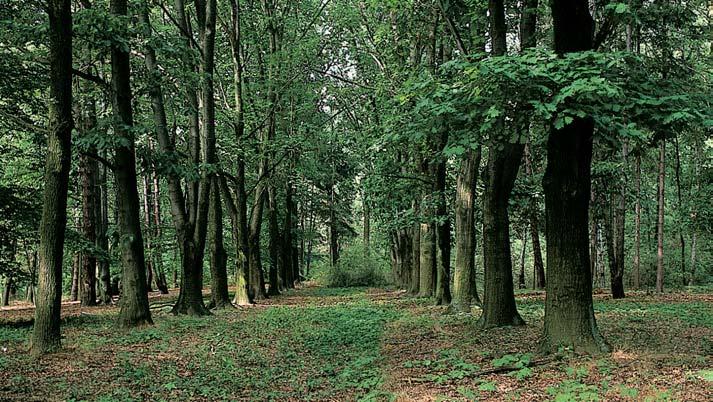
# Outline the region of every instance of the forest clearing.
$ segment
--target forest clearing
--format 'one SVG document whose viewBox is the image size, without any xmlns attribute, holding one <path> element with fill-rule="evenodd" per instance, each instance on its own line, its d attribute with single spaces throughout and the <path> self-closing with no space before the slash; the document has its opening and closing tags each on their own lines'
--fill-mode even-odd
<svg viewBox="0 0 713 402">
<path fill-rule="evenodd" d="M 117 331 L 113 325 L 117 307 L 86 307 L 81 314 L 71 311 L 64 323 L 64 351 L 35 361 L 27 352 L 28 314 L 0 310 L 0 324 L 16 323 L 1 329 L 4 351 L 0 356 L 0 400 L 89 400 L 112 401 L 151 400 L 222 400 L 343 401 L 347 400 L 402 401 L 606 400 L 613 401 L 709 401 L 713 374 L 709 361 L 713 346 L 713 297 L 708 293 L 677 293 L 658 296 L 638 292 L 624 300 L 613 300 L 605 294 L 595 294 L 594 304 L 601 330 L 614 348 L 611 355 L 593 357 L 564 352 L 546 357 L 537 351 L 543 316 L 543 293 L 529 292 L 516 296 L 522 316 L 531 324 L 523 327 L 481 331 L 474 316 L 447 312 L 445 307 L 433 306 L 428 299 L 410 297 L 401 291 L 372 288 L 342 288 L 300 287 L 259 306 L 224 310 L 207 319 L 175 317 L 160 308 L 170 296 L 151 299 L 158 325 L 129 331 Z"/>
<path fill-rule="evenodd" d="M 713 395 L 713 3 L 705 0 L 0 0 L 0 400 L 18 401 L 449 401 L 712 401 Z"/>
</svg>

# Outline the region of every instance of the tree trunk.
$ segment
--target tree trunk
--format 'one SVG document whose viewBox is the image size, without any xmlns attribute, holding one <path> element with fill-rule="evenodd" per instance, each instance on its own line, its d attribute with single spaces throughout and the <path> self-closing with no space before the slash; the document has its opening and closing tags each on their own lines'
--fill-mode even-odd
<svg viewBox="0 0 713 402">
<path fill-rule="evenodd" d="M 151 191 L 149 187 L 148 166 L 148 162 L 144 160 L 143 165 L 143 169 L 145 173 L 142 178 L 143 190 L 143 209 L 145 229 L 145 252 L 147 256 L 146 260 L 147 280 L 147 292 L 152 292 L 152 283 L 154 274 L 153 263 L 153 251 L 151 238 L 153 233 L 151 214 L 153 207 L 151 197 Z"/>
<path fill-rule="evenodd" d="M 156 275 L 155 278 L 156 285 L 161 294 L 169 294 L 168 285 L 163 266 L 163 262 L 162 241 L 161 242 L 162 232 L 161 207 L 160 188 L 158 176 L 154 167 L 152 174 L 153 190 L 153 200 L 154 240 L 154 270 Z"/>
<path fill-rule="evenodd" d="M 658 293 L 662 293 L 664 289 L 664 227 L 665 191 L 665 141 L 663 138 L 660 142 L 658 169 L 659 170 L 658 185 L 658 204 L 657 227 L 657 260 L 656 283 L 656 290 Z"/>
<path fill-rule="evenodd" d="M 434 273 L 436 270 L 436 230 L 434 222 L 420 223 L 420 254 L 419 258 L 420 274 L 419 297 L 432 297 L 435 285 Z"/>
<path fill-rule="evenodd" d="M 79 286 L 80 278 L 79 280 L 81 266 L 82 256 L 82 252 L 76 252 L 73 257 L 72 261 L 71 282 L 70 297 L 70 301 L 75 302 L 79 300 Z"/>
<path fill-rule="evenodd" d="M 538 208 L 537 201 L 534 197 L 531 196 L 528 214 L 529 215 L 530 231 L 532 242 L 533 256 L 534 264 L 533 268 L 534 276 L 533 280 L 534 284 L 533 288 L 540 289 L 544 289 L 546 285 L 546 280 L 543 261 L 542 257 L 539 228 Z M 534 175 L 531 159 L 530 148 L 529 144 L 526 143 L 524 151 L 524 162 L 527 176 L 531 179 Z"/>
<path fill-rule="evenodd" d="M 611 292 L 614 299 L 620 299 L 625 297 L 623 278 L 624 274 L 625 242 L 626 194 L 626 188 L 625 171 L 623 171 L 622 176 L 616 186 L 612 186 L 607 217 L 607 248 L 610 271 Z M 626 145 L 623 145 L 622 152 L 622 170 L 626 164 L 627 151 Z"/>
<path fill-rule="evenodd" d="M 451 271 L 450 267 L 451 259 L 451 223 L 446 203 L 447 167 L 446 159 L 439 155 L 439 160 L 437 165 L 435 178 L 437 199 L 436 215 L 438 218 L 437 228 L 438 256 L 438 267 L 436 279 L 436 290 L 435 295 L 436 301 L 436 305 L 450 305 L 452 297 L 450 289 L 450 285 Z M 438 146 L 439 154 L 440 155 L 447 144 L 448 140 L 448 136 L 445 131 L 440 137 Z"/>
<path fill-rule="evenodd" d="M 524 149 L 524 144 L 507 142 L 505 132 L 505 121 L 501 120 L 497 125 L 498 131 L 489 147 L 486 183 L 483 206 L 483 248 L 485 275 L 484 288 L 483 313 L 480 319 L 480 325 L 485 328 L 516 325 L 524 325 L 524 321 L 518 313 L 514 296 L 508 205 L 510 196 L 517 176 Z M 506 29 L 504 0 L 489 0 L 489 9 L 491 23 L 492 55 L 501 56 L 506 54 Z"/>
<path fill-rule="evenodd" d="M 675 170 L 677 197 L 679 211 L 684 207 L 681 189 L 681 174 L 680 151 L 678 136 L 674 137 L 676 163 Z M 685 240 L 684 235 L 683 212 L 679 212 L 679 239 L 681 251 L 680 261 L 682 278 L 683 278 L 682 284 L 686 286 L 687 282 L 686 263 Z"/>
<path fill-rule="evenodd" d="M 641 234 L 641 159 L 640 150 L 638 150 L 636 154 L 635 163 L 635 185 L 636 189 L 635 212 L 634 248 L 634 255 L 632 272 L 633 280 L 633 288 L 638 290 L 640 287 L 640 256 Z"/>
<path fill-rule="evenodd" d="M 412 233 L 411 237 L 412 239 L 412 268 L 411 285 L 409 291 L 410 295 L 415 295 L 419 294 L 420 286 L 420 270 L 421 272 L 420 263 L 420 225 L 416 222 L 410 229 Z M 413 205 L 414 216 L 418 216 L 418 208 L 419 210 L 418 202 L 414 200 Z"/>
<path fill-rule="evenodd" d="M 9 306 L 10 297 L 11 293 L 11 288 L 13 285 L 12 276 L 8 275 L 5 280 L 1 302 L 2 300 L 1 306 L 5 307 Z"/>
<path fill-rule="evenodd" d="M 209 220 L 208 243 L 210 245 L 211 291 L 211 300 L 209 306 L 211 308 L 221 309 L 232 306 L 230 299 L 228 287 L 227 264 L 227 254 L 224 247 L 223 236 L 223 219 L 219 178 L 214 175 L 211 190 Z"/>
<path fill-rule="evenodd" d="M 96 207 L 97 199 L 96 194 L 98 171 L 98 165 L 96 160 L 86 155 L 82 155 L 80 159 L 80 166 L 82 189 L 82 233 L 89 244 L 96 245 L 97 231 Z M 80 292 L 81 306 L 93 306 L 97 305 L 96 286 L 96 273 L 97 259 L 93 251 L 85 250 L 82 256 L 81 269 L 81 287 Z M 86 133 L 96 128 L 96 115 L 94 99 L 90 97 L 83 106 L 82 130 Z M 96 153 L 96 149 L 92 147 L 89 152 Z"/>
<path fill-rule="evenodd" d="M 481 158 L 481 149 L 470 150 L 462 161 L 457 178 L 455 217 L 456 246 L 454 289 L 452 306 L 456 311 L 465 312 L 471 312 L 471 303 L 474 299 L 479 301 L 477 290 L 471 284 L 475 275 L 475 249 L 476 245 L 475 208 L 476 190 Z"/>
<path fill-rule="evenodd" d="M 278 221 L 277 210 L 276 190 L 274 185 L 268 185 L 268 201 L 268 226 L 269 242 L 268 246 L 269 258 L 269 267 L 268 272 L 270 284 L 268 291 L 268 296 L 275 296 L 280 294 L 280 280 L 282 278 L 283 284 L 286 279 L 286 268 L 283 263 L 280 267 L 280 252 L 282 248 L 280 232 Z M 280 278 L 280 269 L 282 267 L 282 277 Z"/>
<path fill-rule="evenodd" d="M 543 342 L 543 349 L 548 352 L 556 352 L 562 346 L 593 353 L 607 351 L 609 347 L 599 333 L 594 314 L 592 296 L 592 286 L 587 235 L 591 181 L 591 167 L 594 125 L 592 118 L 574 118 L 572 123 L 560 129 L 551 127 L 547 145 L 547 166 L 543 182 L 546 205 L 547 258 L 548 273 Z M 553 19 L 555 50 L 558 54 L 588 50 L 593 48 L 593 23 L 587 0 L 553 0 L 551 4 Z"/>
<path fill-rule="evenodd" d="M 97 216 L 100 217 L 97 235 L 97 244 L 103 253 L 102 258 L 98 260 L 99 268 L 100 296 L 101 303 L 107 305 L 112 303 L 112 295 L 113 297 L 111 282 L 109 255 L 108 229 L 109 225 L 108 220 L 108 194 L 107 171 L 107 166 L 102 166 L 99 187 L 100 195 L 97 201 L 96 210 Z"/>
<path fill-rule="evenodd" d="M 146 288 L 146 269 L 139 213 L 140 208 L 137 183 L 133 128 L 132 96 L 130 88 L 130 68 L 129 51 L 116 43 L 111 50 L 113 105 L 115 123 L 114 132 L 125 141 L 115 149 L 114 169 L 118 216 L 118 230 L 120 238 L 122 277 L 122 286 L 121 307 L 118 319 L 121 327 L 133 327 L 152 323 Z M 127 0 L 111 0 L 110 4 L 111 14 L 120 17 L 127 15 Z"/>
<path fill-rule="evenodd" d="M 70 0 L 49 0 L 46 5 L 49 18 L 49 53 L 50 75 L 47 152 L 44 176 L 44 190 L 42 216 L 39 229 L 40 242 L 39 249 L 39 276 L 34 325 L 30 345 L 31 353 L 36 356 L 57 350 L 61 347 L 60 327 L 60 315 L 62 288 L 62 268 L 65 233 L 67 216 L 66 212 L 69 174 L 71 163 L 71 132 L 73 127 L 72 112 L 72 27 L 71 4 Z"/>
<path fill-rule="evenodd" d="M 523 230 L 522 243 L 522 249 L 520 257 L 520 270 L 518 278 L 518 286 L 521 290 L 526 288 L 525 277 L 525 259 L 527 247 L 527 240 L 528 238 L 527 233 L 527 229 Z"/>
</svg>

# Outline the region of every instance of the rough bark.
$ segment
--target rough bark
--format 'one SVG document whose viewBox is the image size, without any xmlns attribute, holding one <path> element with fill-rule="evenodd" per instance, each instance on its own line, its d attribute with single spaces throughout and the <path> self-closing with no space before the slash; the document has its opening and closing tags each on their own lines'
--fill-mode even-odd
<svg viewBox="0 0 713 402">
<path fill-rule="evenodd" d="M 543 182 L 546 206 L 547 258 L 547 291 L 545 305 L 545 321 L 542 347 L 546 352 L 555 352 L 562 346 L 592 353 L 608 351 L 609 347 L 599 333 L 594 314 L 592 296 L 592 285 L 588 245 L 588 221 L 591 180 L 591 166 L 594 124 L 591 118 L 575 118 L 573 122 L 560 129 L 551 127 L 547 144 L 547 166 Z M 588 50 L 593 47 L 593 23 L 587 0 L 552 0 L 551 7 L 553 18 L 555 51 L 559 54 Z"/>
<path fill-rule="evenodd" d="M 524 148 L 524 144 L 510 142 L 504 133 L 506 121 L 499 121 L 497 131 L 489 146 L 486 180 L 486 189 L 483 202 L 483 248 L 485 275 L 484 286 L 483 313 L 480 319 L 480 325 L 485 328 L 516 325 L 523 325 L 524 321 L 518 313 L 515 302 L 512 272 L 512 262 L 510 242 L 508 205 L 510 196 L 517 176 Z M 506 29 L 504 0 L 489 0 L 489 11 L 491 22 L 492 55 L 501 56 L 506 54 Z"/>
<path fill-rule="evenodd" d="M 620 299 L 625 297 L 623 278 L 624 274 L 625 240 L 626 194 L 626 181 L 623 176 L 618 181 L 614 180 L 612 181 L 617 184 L 612 186 L 609 198 L 608 212 L 606 217 L 607 231 L 607 249 L 610 272 L 610 276 L 611 292 L 614 299 Z M 622 157 L 624 163 L 626 160 L 626 148 L 625 145 Z"/>
<path fill-rule="evenodd" d="M 268 206 L 268 229 L 269 241 L 268 245 L 269 263 L 268 271 L 269 281 L 268 296 L 280 295 L 280 283 L 286 280 L 286 271 L 284 263 L 280 265 L 282 244 L 281 239 L 279 226 L 277 209 L 276 190 L 274 186 L 267 186 L 268 198 L 267 202 Z M 279 274 L 282 267 L 282 275 Z"/>
<path fill-rule="evenodd" d="M 412 249 L 412 268 L 411 285 L 409 291 L 410 294 L 415 295 L 419 294 L 420 286 L 420 225 L 416 223 L 411 227 Z M 413 201 L 413 205 L 414 215 L 417 216 L 419 207 L 417 201 Z"/>
<path fill-rule="evenodd" d="M 210 249 L 211 291 L 211 299 L 208 307 L 220 309 L 232 307 L 228 289 L 227 260 L 227 254 L 224 247 L 223 236 L 223 218 L 219 178 L 214 175 L 211 190 L 209 220 L 208 242 Z"/>
<path fill-rule="evenodd" d="M 97 238 L 96 233 L 97 226 L 96 207 L 97 199 L 96 192 L 97 188 L 98 166 L 97 160 L 86 155 L 82 155 L 80 159 L 80 170 L 82 190 L 82 233 L 89 244 L 96 245 Z M 81 266 L 80 300 L 82 306 L 93 306 L 97 304 L 96 285 L 96 273 L 97 259 L 93 250 L 83 252 Z M 96 128 L 96 115 L 94 99 L 89 96 L 82 108 L 82 129 L 85 133 Z M 96 154 L 96 149 L 92 148 L 88 152 Z"/>
<path fill-rule="evenodd" d="M 62 288 L 62 267 L 65 229 L 67 216 L 66 212 L 69 172 L 71 164 L 71 133 L 73 126 L 72 109 L 72 26 L 71 5 L 69 0 L 51 0 L 46 3 L 49 20 L 49 55 L 50 69 L 49 124 L 44 181 L 43 209 L 39 230 L 40 241 L 38 287 L 34 326 L 29 349 L 34 356 L 58 350 L 61 346 L 60 327 L 60 312 Z"/>
<path fill-rule="evenodd" d="M 635 218 L 634 241 L 634 252 L 632 273 L 633 281 L 633 289 L 640 289 L 640 256 L 641 234 L 641 158 L 640 151 L 637 151 L 635 159 L 635 186 L 636 190 L 635 201 Z"/>
<path fill-rule="evenodd" d="M 454 287 L 452 306 L 456 311 L 465 312 L 470 312 L 472 300 L 480 301 L 476 290 L 471 284 L 475 275 L 475 257 L 476 237 L 475 218 L 474 214 L 477 184 L 481 158 L 481 149 L 467 151 L 467 155 L 463 158 L 457 178 L 456 189 L 455 220 L 456 243 L 455 248 L 455 262 Z"/>
<path fill-rule="evenodd" d="M 119 233 L 120 257 L 122 269 L 122 292 L 118 320 L 121 327 L 134 327 L 152 323 L 146 287 L 146 269 L 140 218 L 139 214 L 140 208 L 137 181 L 134 136 L 132 129 L 133 125 L 132 96 L 130 86 L 130 69 L 129 50 L 115 44 L 111 50 L 112 88 L 113 96 L 114 130 L 117 136 L 123 139 L 122 144 L 115 148 L 114 167 L 118 219 L 117 227 Z M 111 0 L 110 5 L 111 14 L 122 17 L 127 15 L 127 0 Z"/>
<path fill-rule="evenodd" d="M 102 258 L 98 262 L 99 267 L 100 297 L 101 303 L 106 305 L 112 303 L 112 295 L 113 297 L 111 282 L 109 256 L 109 243 L 107 234 L 109 225 L 108 218 L 108 194 L 107 171 L 107 167 L 103 166 L 101 170 L 99 189 L 100 193 L 96 207 L 96 212 L 99 217 L 99 225 L 97 233 L 97 245 L 103 252 Z"/>
<path fill-rule="evenodd" d="M 420 271 L 419 280 L 420 278 L 419 293 L 419 297 L 429 297 L 433 295 L 435 285 L 436 257 L 436 230 L 434 222 L 420 223 L 420 251 L 419 260 Z"/>
</svg>

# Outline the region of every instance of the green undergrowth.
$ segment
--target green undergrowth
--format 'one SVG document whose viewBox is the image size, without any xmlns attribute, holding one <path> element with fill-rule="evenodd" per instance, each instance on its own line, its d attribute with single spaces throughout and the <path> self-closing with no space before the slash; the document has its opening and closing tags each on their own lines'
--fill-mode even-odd
<svg viewBox="0 0 713 402">
<path fill-rule="evenodd" d="M 0 399 L 15 395 L 56 395 L 65 400 L 131 401 L 136 400 L 321 400 L 337 398 L 348 400 L 371 400 L 382 396 L 383 370 L 384 363 L 379 350 L 385 323 L 400 315 L 396 310 L 377 306 L 363 299 L 363 288 L 358 298 L 358 290 L 329 290 L 329 296 L 345 296 L 346 303 L 323 306 L 282 306 L 222 311 L 210 317 L 199 318 L 156 315 L 154 326 L 128 331 L 116 330 L 113 315 L 69 320 L 63 330 L 65 352 L 40 360 L 34 360 L 25 353 L 30 330 L 0 328 L 0 340 L 12 351 L 0 354 L 0 367 L 6 373 L 15 373 L 0 388 Z M 326 297 L 322 290 L 314 290 L 315 297 Z"/>
</svg>

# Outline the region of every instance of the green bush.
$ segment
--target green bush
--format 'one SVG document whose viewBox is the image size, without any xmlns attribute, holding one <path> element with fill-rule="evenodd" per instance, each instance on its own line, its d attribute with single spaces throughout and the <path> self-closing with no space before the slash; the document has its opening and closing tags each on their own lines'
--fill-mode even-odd
<svg viewBox="0 0 713 402">
<path fill-rule="evenodd" d="M 342 251 L 339 262 L 333 268 L 328 261 L 319 262 L 315 268 L 315 272 L 314 279 L 325 286 L 330 287 L 353 287 L 376 286 L 384 286 L 390 284 L 390 266 L 388 260 L 382 255 L 376 252 L 372 252 L 367 256 L 361 244 L 355 244 Z"/>
</svg>

